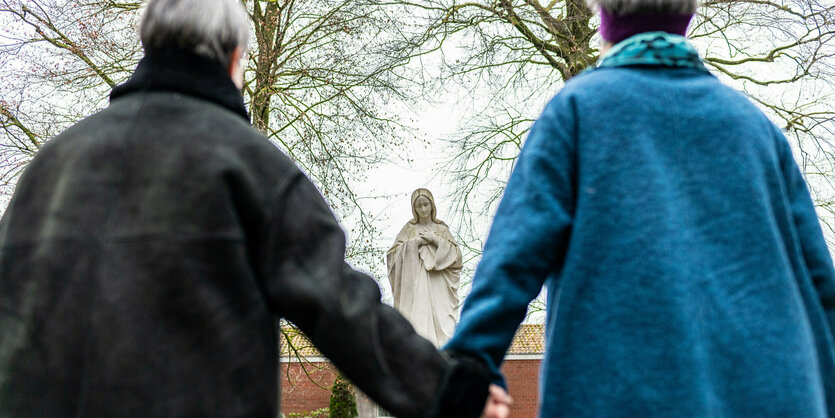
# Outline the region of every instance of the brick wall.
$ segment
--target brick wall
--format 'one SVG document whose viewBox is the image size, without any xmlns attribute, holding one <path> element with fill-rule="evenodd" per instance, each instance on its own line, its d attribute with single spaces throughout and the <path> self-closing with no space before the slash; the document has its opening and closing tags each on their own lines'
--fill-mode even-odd
<svg viewBox="0 0 835 418">
<path fill-rule="evenodd" d="M 307 375 L 300 362 L 283 362 L 281 366 L 282 413 L 306 412 L 328 407 L 331 386 L 335 378 L 335 371 L 328 362 L 304 363 Z M 510 359 L 505 361 L 502 370 L 506 377 L 510 393 L 514 400 L 511 410 L 511 418 L 535 418 L 538 410 L 538 377 L 540 360 L 536 359 L 526 360 Z"/>
<path fill-rule="evenodd" d="M 536 418 L 538 410 L 538 379 L 541 360 L 537 359 L 509 359 L 504 361 L 502 368 L 502 372 L 505 376 L 509 392 L 513 400 L 510 417 L 513 418 Z"/>
<path fill-rule="evenodd" d="M 324 362 L 309 363 L 289 362 L 281 362 L 281 409 L 283 413 L 307 412 L 329 407 L 330 389 L 337 375 L 330 363 Z"/>
</svg>

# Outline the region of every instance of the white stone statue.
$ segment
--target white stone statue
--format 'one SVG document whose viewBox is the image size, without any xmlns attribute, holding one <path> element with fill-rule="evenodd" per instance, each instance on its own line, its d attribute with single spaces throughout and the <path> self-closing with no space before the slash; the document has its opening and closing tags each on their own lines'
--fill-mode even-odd
<svg viewBox="0 0 835 418">
<path fill-rule="evenodd" d="M 393 246 L 387 252 L 388 274 L 394 297 L 394 305 L 412 324 L 420 335 L 431 341 L 437 346 L 441 346 L 451 337 L 458 320 L 459 299 L 457 294 L 462 264 L 462 254 L 446 224 L 436 218 L 436 208 L 433 196 L 427 189 L 421 188 L 414 191 L 411 198 L 413 219 L 408 222 L 399 233 Z"/>
</svg>

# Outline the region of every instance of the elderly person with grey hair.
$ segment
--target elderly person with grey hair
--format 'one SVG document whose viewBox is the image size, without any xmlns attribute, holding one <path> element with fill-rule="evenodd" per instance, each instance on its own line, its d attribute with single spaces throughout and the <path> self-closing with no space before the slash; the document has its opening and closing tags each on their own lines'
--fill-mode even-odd
<svg viewBox="0 0 835 418">
<path fill-rule="evenodd" d="M 128 82 L 112 90 L 110 107 L 82 121 L 48 142 L 28 166 L 0 223 L 0 417 L 45 416 L 274 417 L 278 415 L 278 316 L 291 320 L 363 391 L 399 417 L 478 416 L 484 407 L 490 378 L 485 365 L 443 354 L 418 335 L 399 313 L 380 302 L 379 288 L 371 278 L 350 268 L 344 261 L 345 236 L 316 188 L 286 156 L 250 126 L 239 89 L 242 84 L 241 58 L 248 43 L 248 20 L 239 0 L 150 0 L 141 22 L 141 37 L 146 54 Z"/>
<path fill-rule="evenodd" d="M 603 52 L 596 67 L 568 81 L 533 126 L 501 200 L 456 331 L 446 348 L 488 361 L 498 384 L 503 380 L 497 369 L 528 304 L 545 285 L 548 291 L 547 350 L 541 373 L 541 417 L 656 417 L 822 417 L 835 415 L 835 271 L 807 188 L 783 133 L 743 95 L 727 87 L 710 74 L 684 35 L 696 7 L 695 0 L 597 0 L 591 4 L 600 11 Z"/>
</svg>

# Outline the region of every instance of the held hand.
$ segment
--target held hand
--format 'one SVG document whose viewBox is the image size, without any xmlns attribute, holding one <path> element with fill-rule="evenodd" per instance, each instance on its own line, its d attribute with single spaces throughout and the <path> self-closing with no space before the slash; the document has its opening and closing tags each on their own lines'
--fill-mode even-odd
<svg viewBox="0 0 835 418">
<path fill-rule="evenodd" d="M 481 418 L 505 418 L 509 417 L 512 399 L 504 389 L 497 385 L 491 384 L 489 388 L 489 394 Z"/>
</svg>

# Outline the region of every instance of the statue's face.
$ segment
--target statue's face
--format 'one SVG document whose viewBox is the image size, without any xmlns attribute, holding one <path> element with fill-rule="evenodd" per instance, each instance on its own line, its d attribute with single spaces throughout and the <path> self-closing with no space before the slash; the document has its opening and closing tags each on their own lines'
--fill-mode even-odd
<svg viewBox="0 0 835 418">
<path fill-rule="evenodd" d="M 419 196 L 415 201 L 414 208 L 419 217 L 419 220 L 427 219 L 431 216 L 432 206 L 430 200 L 425 196 Z"/>
</svg>

